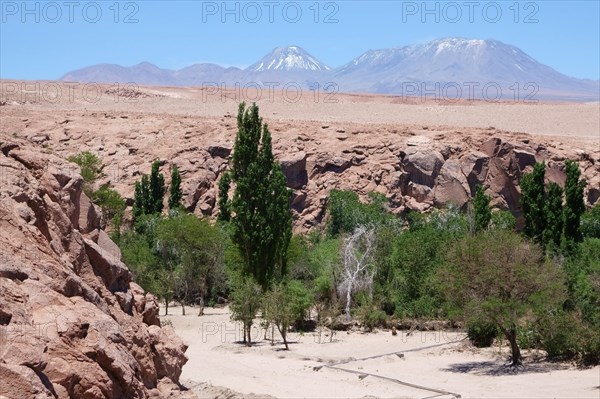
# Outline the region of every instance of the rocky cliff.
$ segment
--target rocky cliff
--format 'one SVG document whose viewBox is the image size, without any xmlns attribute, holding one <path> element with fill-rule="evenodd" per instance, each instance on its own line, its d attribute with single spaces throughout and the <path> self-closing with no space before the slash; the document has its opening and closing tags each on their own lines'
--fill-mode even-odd
<svg viewBox="0 0 600 399">
<path fill-rule="evenodd" d="M 408 210 L 425 211 L 451 203 L 464 207 L 473 195 L 476 185 L 482 184 L 493 198 L 492 205 L 497 208 L 511 211 L 519 217 L 520 179 L 537 162 L 547 162 L 547 180 L 565 184 L 564 161 L 570 159 L 577 161 L 588 184 L 585 193 L 587 205 L 594 205 L 600 198 L 600 149 L 597 142 L 574 143 L 567 138 L 544 137 L 506 131 L 494 128 L 450 128 L 446 126 L 383 125 L 340 122 L 330 123 L 273 120 L 269 121 L 275 155 L 281 161 L 289 186 L 293 191 L 292 204 L 295 232 L 302 233 L 321 226 L 325 217 L 329 192 L 333 189 L 352 190 L 364 198 L 371 192 L 380 192 L 388 198 L 391 211 L 399 215 Z M 177 165 L 181 173 L 184 203 L 188 210 L 199 216 L 215 217 L 217 213 L 217 186 L 221 173 L 228 168 L 236 131 L 235 118 L 229 113 L 219 119 L 144 113 L 106 112 L 101 115 L 93 111 L 77 115 L 70 112 L 65 116 L 41 121 L 24 118 L 13 123 L 18 136 L 63 158 L 87 150 L 99 155 L 105 166 L 98 184 L 110 184 L 132 205 L 134 182 L 150 172 L 150 166 L 154 159 L 161 159 L 161 170 L 169 184 L 171 165 Z"/>
<path fill-rule="evenodd" d="M 157 300 L 131 281 L 131 273 L 121 261 L 118 248 L 101 229 L 98 210 L 82 191 L 82 179 L 75 167 L 58 157 L 43 153 L 41 147 L 0 134 L 0 397 L 19 399 L 32 398 L 115 398 L 181 397 L 186 394 L 179 391 L 178 380 L 187 358 L 184 354 L 186 347 L 170 327 L 160 327 Z"/>
</svg>

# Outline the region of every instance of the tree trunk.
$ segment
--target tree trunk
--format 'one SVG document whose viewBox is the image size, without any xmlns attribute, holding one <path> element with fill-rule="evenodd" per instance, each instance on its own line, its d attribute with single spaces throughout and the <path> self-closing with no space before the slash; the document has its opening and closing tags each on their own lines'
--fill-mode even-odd
<svg viewBox="0 0 600 399">
<path fill-rule="evenodd" d="M 168 315 L 168 308 L 169 302 L 166 298 L 165 300 L 165 316 Z"/>
<path fill-rule="evenodd" d="M 247 346 L 251 346 L 251 328 L 252 324 L 250 323 L 245 325 L 246 333 L 246 334 L 248 338 L 247 342 Z"/>
<path fill-rule="evenodd" d="M 202 297 L 201 296 L 199 303 L 199 311 L 198 316 L 202 316 L 204 313 L 203 314 L 204 308 L 204 301 Z"/>
<path fill-rule="evenodd" d="M 352 289 L 352 282 L 350 282 L 346 293 L 346 304 L 345 308 L 346 320 L 348 321 L 351 319 L 350 312 L 351 297 Z"/>
<path fill-rule="evenodd" d="M 520 350 L 518 346 L 517 339 L 516 327 L 513 326 L 510 330 L 504 330 L 504 333 L 511 346 L 512 366 L 516 366 L 521 365 L 522 361 Z"/>
<path fill-rule="evenodd" d="M 185 316 L 185 307 L 183 299 L 181 302 L 182 310 L 182 315 Z"/>
<path fill-rule="evenodd" d="M 286 351 L 287 350 L 289 350 L 289 348 L 286 337 L 287 333 L 287 328 L 285 325 L 280 327 L 279 324 L 277 326 L 284 343 Z"/>
</svg>

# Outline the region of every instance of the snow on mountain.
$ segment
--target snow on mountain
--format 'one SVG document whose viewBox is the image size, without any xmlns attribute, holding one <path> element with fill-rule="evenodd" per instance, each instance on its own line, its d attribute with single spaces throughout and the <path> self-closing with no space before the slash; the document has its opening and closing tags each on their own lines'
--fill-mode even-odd
<svg viewBox="0 0 600 399">
<path fill-rule="evenodd" d="M 334 82 L 340 91 L 381 93 L 403 95 L 407 85 L 429 88 L 451 84 L 463 88 L 462 98 L 470 96 L 468 85 L 477 85 L 476 97 L 495 96 L 495 89 L 501 87 L 501 98 L 523 98 L 527 96 L 534 98 L 578 99 L 598 101 L 600 97 L 600 82 L 569 77 L 537 61 L 518 48 L 495 40 L 477 40 L 454 37 L 449 37 L 428 42 L 389 49 L 369 50 L 341 67 L 332 69 L 298 46 L 277 47 L 259 61 L 244 69 L 224 68 L 215 64 L 198 64 L 176 71 L 162 69 L 146 62 L 130 67 L 107 64 L 96 65 L 67 73 L 61 80 L 88 82 L 134 82 L 141 85 L 164 85 L 201 86 L 205 84 L 233 85 L 277 83 L 281 85 L 291 82 L 310 88 Z M 481 92 L 486 85 L 493 85 L 491 94 Z"/>
<path fill-rule="evenodd" d="M 275 71 L 329 71 L 331 68 L 317 59 L 298 46 L 276 47 L 272 52 L 263 57 L 260 61 L 248 67 L 246 70 L 252 72 Z"/>
<path fill-rule="evenodd" d="M 427 88 L 448 84 L 457 85 L 466 90 L 471 90 L 465 85 L 477 85 L 479 92 L 474 96 L 481 97 L 487 94 L 481 92 L 486 85 L 493 85 L 493 90 L 500 86 L 502 98 L 529 95 L 535 92 L 540 99 L 546 93 L 566 92 L 571 96 L 575 93 L 580 93 L 582 98 L 597 98 L 599 94 L 599 83 L 568 77 L 538 62 L 518 48 L 495 40 L 476 40 L 452 37 L 436 40 L 430 42 L 389 49 L 370 50 L 334 71 L 333 79 L 345 90 L 396 94 L 402 94 L 405 87 L 425 84 Z"/>
</svg>

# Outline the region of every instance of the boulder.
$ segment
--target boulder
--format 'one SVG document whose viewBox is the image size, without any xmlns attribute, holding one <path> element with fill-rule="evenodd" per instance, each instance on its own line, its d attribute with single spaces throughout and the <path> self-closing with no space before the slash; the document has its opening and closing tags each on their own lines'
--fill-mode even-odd
<svg viewBox="0 0 600 399">
<path fill-rule="evenodd" d="M 429 152 L 416 152 L 406 156 L 402 162 L 405 171 L 409 173 L 409 180 L 415 183 L 433 188 L 436 179 L 444 163 L 444 157 L 437 151 L 433 151 Z"/>
<path fill-rule="evenodd" d="M 520 149 L 513 149 L 513 153 L 517 161 L 519 169 L 522 173 L 528 166 L 533 166 L 537 162 L 535 153 L 531 151 L 528 151 Z"/>
<path fill-rule="evenodd" d="M 78 228 L 82 234 L 86 234 L 100 228 L 100 221 L 99 212 L 96 206 L 92 202 L 83 192 L 80 196 L 79 205 L 79 209 Z"/>
<path fill-rule="evenodd" d="M 159 356 L 155 357 L 155 366 L 157 373 L 157 378 L 160 379 L 166 377 L 173 381 L 178 381 L 181 374 L 183 365 L 187 362 L 187 358 L 184 354 L 187 347 L 170 326 L 161 328 L 155 325 L 148 326 L 151 347 L 157 352 Z"/>
<path fill-rule="evenodd" d="M 132 279 L 132 275 L 126 266 L 114 254 L 105 250 L 94 242 L 88 239 L 84 239 L 86 253 L 89 259 L 95 274 L 102 278 L 107 288 L 112 292 L 126 292 Z"/>
<path fill-rule="evenodd" d="M 341 156 L 336 156 L 329 153 L 324 153 L 322 152 L 315 155 L 314 160 L 314 165 L 311 174 L 311 178 L 317 175 L 324 174 L 328 172 L 338 173 L 336 174 L 342 173 L 350 167 L 352 166 L 352 160 Z"/>
<path fill-rule="evenodd" d="M 464 208 L 470 199 L 469 191 L 469 185 L 466 177 L 463 173 L 462 166 L 463 166 L 459 160 L 452 159 L 445 162 L 439 173 L 434 191 L 434 202 L 436 206 L 441 207 L 445 206 L 446 204 L 453 203 L 462 208 Z"/>
</svg>

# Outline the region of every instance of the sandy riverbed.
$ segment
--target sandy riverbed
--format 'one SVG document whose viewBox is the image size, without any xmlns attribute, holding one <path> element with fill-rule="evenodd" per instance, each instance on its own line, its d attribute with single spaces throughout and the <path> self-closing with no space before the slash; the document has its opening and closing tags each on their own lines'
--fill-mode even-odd
<svg viewBox="0 0 600 399">
<path fill-rule="evenodd" d="M 264 339 L 264 331 L 255 330 L 256 344 L 249 348 L 240 344 L 241 330 L 230 320 L 228 309 L 207 309 L 204 316 L 198 317 L 195 309 L 188 307 L 186 316 L 182 316 L 180 307 L 174 307 L 163 320 L 170 320 L 176 331 L 189 346 L 187 353 L 189 361 L 183 369 L 182 382 L 203 397 L 237 397 L 233 391 L 244 397 L 250 394 L 283 398 L 360 398 L 367 397 L 398 398 L 450 398 L 459 396 L 466 398 L 597 398 L 600 394 L 600 367 L 580 369 L 568 364 L 539 361 L 539 354 L 523 351 L 526 358 L 524 366 L 516 371 L 505 366 L 509 348 L 475 349 L 464 340 L 464 334 L 455 332 L 401 333 L 394 337 L 389 330 L 366 334 L 339 332 L 334 335 L 332 343 L 324 333 L 320 344 L 317 333 L 292 334 L 290 350 L 285 351 L 277 336 L 274 346 Z M 314 369 L 324 365 L 332 365 L 338 368 L 325 367 Z M 375 376 L 388 377 L 396 382 Z M 405 384 L 419 385 L 419 389 Z"/>
</svg>

